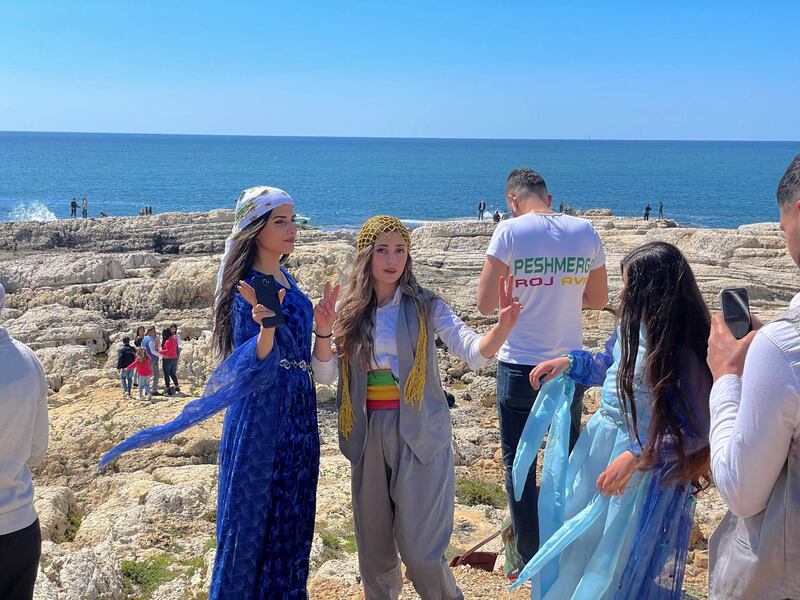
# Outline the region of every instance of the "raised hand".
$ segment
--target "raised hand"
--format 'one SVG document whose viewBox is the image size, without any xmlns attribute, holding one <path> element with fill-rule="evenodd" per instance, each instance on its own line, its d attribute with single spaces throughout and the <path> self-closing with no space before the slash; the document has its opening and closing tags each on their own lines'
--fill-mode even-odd
<svg viewBox="0 0 800 600">
<path fill-rule="evenodd" d="M 244 298 L 253 308 L 251 313 L 254 321 L 260 326 L 262 325 L 262 320 L 276 315 L 275 313 L 262 305 L 258 304 L 255 289 L 244 281 L 240 281 L 236 288 Z M 283 303 L 286 293 L 285 289 L 278 290 L 278 298 L 281 304 Z"/>
<path fill-rule="evenodd" d="M 499 303 L 498 324 L 502 327 L 504 331 L 510 331 L 518 321 L 522 306 L 514 296 L 513 298 L 514 278 L 513 274 L 508 276 L 500 277 L 498 283 L 498 295 Z"/>
<path fill-rule="evenodd" d="M 531 372 L 529 376 L 529 380 L 534 390 L 538 390 L 542 384 L 550 381 L 554 379 L 569 368 L 569 357 L 561 357 L 539 363 Z"/>
<path fill-rule="evenodd" d="M 314 317 L 316 325 L 316 332 L 322 335 L 326 335 L 330 334 L 336 319 L 336 303 L 340 289 L 339 283 L 332 287 L 329 282 L 325 284 L 322 298 L 314 308 Z"/>
</svg>

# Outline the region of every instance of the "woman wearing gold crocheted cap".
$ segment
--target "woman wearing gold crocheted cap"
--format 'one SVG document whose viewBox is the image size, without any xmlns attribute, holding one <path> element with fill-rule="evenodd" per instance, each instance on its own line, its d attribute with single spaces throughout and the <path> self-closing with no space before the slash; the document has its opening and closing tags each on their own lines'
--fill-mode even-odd
<svg viewBox="0 0 800 600">
<path fill-rule="evenodd" d="M 511 298 L 511 280 L 501 280 L 499 322 L 483 337 L 471 331 L 438 296 L 420 286 L 412 270 L 411 241 L 407 228 L 395 217 L 379 216 L 368 219 L 358 235 L 351 281 L 338 309 L 333 330 L 338 358 L 327 362 L 312 359 L 316 380 L 331 384 L 339 374 L 338 394 L 340 449 L 351 462 L 352 500 L 360 569 L 367 599 L 398 598 L 402 585 L 400 558 L 406 564 L 406 574 L 422 598 L 463 599 L 444 556 L 452 534 L 455 486 L 451 420 L 439 373 L 435 340 L 438 335 L 450 351 L 475 369 L 485 364 L 495 355 L 519 317 L 520 305 Z"/>
</svg>

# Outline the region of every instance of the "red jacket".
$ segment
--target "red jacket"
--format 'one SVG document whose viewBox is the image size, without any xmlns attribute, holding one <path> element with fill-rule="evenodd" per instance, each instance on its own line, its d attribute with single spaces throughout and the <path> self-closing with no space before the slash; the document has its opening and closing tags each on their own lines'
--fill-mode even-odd
<svg viewBox="0 0 800 600">
<path fill-rule="evenodd" d="M 162 343 L 161 352 L 163 358 L 168 359 L 173 359 L 177 358 L 177 354 L 178 344 L 177 338 L 173 335 Z"/>
</svg>

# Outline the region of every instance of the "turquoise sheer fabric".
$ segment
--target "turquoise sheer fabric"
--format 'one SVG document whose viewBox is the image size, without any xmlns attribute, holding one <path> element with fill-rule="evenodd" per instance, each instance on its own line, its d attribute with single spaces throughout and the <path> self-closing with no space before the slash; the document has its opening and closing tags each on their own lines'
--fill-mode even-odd
<svg viewBox="0 0 800 600">
<path fill-rule="evenodd" d="M 545 385 L 530 415 L 521 439 L 514 468 L 515 488 L 520 484 L 547 431 L 548 435 L 539 501 L 541 544 L 539 551 L 523 569 L 512 590 L 530 580 L 533 599 L 679 598 L 694 504 L 688 481 L 664 486 L 659 479 L 659 471 L 637 472 L 622 495 L 609 497 L 597 493 L 596 480 L 614 459 L 632 446 L 632 439 L 617 396 L 616 383 L 620 349 L 617 330 L 606 343 L 604 352 L 593 355 L 585 351 L 572 352 L 573 366 L 568 378 L 563 376 Z M 590 420 L 567 459 L 564 435 L 563 411 L 571 395 L 572 379 L 585 385 L 602 385 L 599 408 Z M 646 342 L 643 330 L 640 335 L 634 380 L 634 399 L 637 409 L 639 438 L 645 443 L 651 415 L 650 393 L 642 378 Z"/>
</svg>

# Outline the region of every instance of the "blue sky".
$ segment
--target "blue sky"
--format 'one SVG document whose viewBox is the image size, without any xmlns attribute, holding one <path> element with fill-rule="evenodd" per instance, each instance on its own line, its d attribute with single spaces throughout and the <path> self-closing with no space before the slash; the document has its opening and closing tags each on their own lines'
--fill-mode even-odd
<svg viewBox="0 0 800 600">
<path fill-rule="evenodd" d="M 800 55 L 800 2 L 513 2 L 198 2 L 160 1 L 49 2 L 0 0 L 0 130 L 419 137 L 800 140 L 800 80 L 797 60 Z"/>
</svg>

